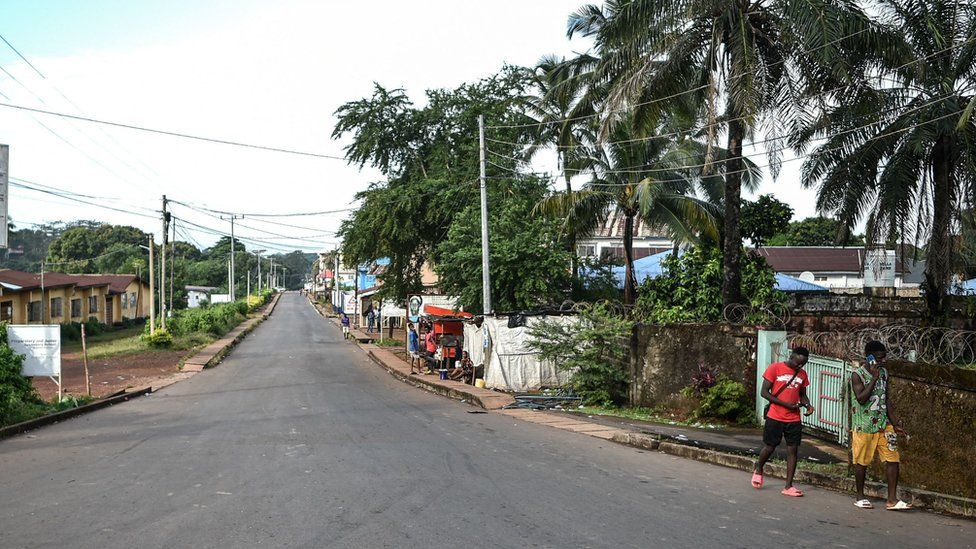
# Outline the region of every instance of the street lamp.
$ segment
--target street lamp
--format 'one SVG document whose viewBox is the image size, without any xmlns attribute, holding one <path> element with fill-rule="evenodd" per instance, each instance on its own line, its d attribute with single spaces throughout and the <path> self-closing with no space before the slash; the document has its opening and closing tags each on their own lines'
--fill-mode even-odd
<svg viewBox="0 0 976 549">
<path fill-rule="evenodd" d="M 253 250 L 252 253 L 256 254 L 258 264 L 257 268 L 258 294 L 261 295 L 261 254 L 267 250 L 261 249 L 259 250 Z"/>
</svg>

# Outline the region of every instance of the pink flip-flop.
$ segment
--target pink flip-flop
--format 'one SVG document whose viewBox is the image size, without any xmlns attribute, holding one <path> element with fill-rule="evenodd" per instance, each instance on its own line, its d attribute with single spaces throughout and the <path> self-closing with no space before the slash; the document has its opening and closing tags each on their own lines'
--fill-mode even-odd
<svg viewBox="0 0 976 549">
<path fill-rule="evenodd" d="M 803 497 L 803 492 L 799 490 L 792 486 L 784 489 L 781 493 L 786 496 L 793 497 Z"/>
<path fill-rule="evenodd" d="M 762 488 L 764 480 L 763 475 L 759 473 L 753 472 L 751 483 L 754 488 L 758 489 Z"/>
</svg>

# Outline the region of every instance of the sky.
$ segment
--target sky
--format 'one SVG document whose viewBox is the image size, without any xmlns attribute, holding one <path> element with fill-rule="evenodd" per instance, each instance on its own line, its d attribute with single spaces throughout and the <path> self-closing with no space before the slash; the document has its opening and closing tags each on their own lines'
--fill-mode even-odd
<svg viewBox="0 0 976 549">
<path fill-rule="evenodd" d="M 493 74 L 505 64 L 532 65 L 544 54 L 570 55 L 588 49 L 587 41 L 566 39 L 566 17 L 584 3 L 579 0 L 496 0 L 492 2 L 461 2 L 453 0 L 274 1 L 128 1 L 6 0 L 0 4 L 0 32 L 41 74 L 0 41 L 0 84 L 0 102 L 187 134 L 342 157 L 343 142 L 332 141 L 333 111 L 343 103 L 370 95 L 374 83 L 405 88 L 415 101 L 422 102 L 425 89 L 449 88 Z M 380 178 L 379 172 L 347 165 L 344 161 L 249 149 L 114 128 L 0 107 L 0 143 L 10 145 L 10 178 L 75 193 L 94 206 L 11 186 L 8 214 L 15 225 L 84 219 L 136 226 L 148 232 L 161 232 L 158 210 L 164 193 L 171 200 L 214 210 L 244 214 L 234 230 L 250 249 L 323 251 L 336 246 L 334 233 L 346 212 L 289 218 L 260 218 L 247 215 L 343 210 L 352 207 L 354 194 Z M 231 227 L 229 221 L 172 203 L 180 238 L 207 247 Z M 814 194 L 798 185 L 798 162 L 787 163 L 776 182 L 768 178 L 758 193 L 772 193 L 793 206 L 799 219 L 814 214 Z M 553 169 L 544 158 L 536 169 Z"/>
</svg>

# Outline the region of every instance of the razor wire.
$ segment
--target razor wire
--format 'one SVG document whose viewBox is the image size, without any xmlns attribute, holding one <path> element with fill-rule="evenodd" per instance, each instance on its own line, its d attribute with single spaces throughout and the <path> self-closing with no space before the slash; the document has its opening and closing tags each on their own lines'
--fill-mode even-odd
<svg viewBox="0 0 976 549">
<path fill-rule="evenodd" d="M 887 358 L 911 362 L 952 366 L 976 366 L 976 331 L 937 327 L 923 327 L 900 323 L 896 323 L 873 327 L 867 327 L 849 331 L 829 331 L 791 334 L 786 338 L 790 348 L 802 346 L 816 354 L 851 360 L 859 360 L 863 358 L 866 344 L 871 341 L 880 341 L 887 349 Z"/>
</svg>

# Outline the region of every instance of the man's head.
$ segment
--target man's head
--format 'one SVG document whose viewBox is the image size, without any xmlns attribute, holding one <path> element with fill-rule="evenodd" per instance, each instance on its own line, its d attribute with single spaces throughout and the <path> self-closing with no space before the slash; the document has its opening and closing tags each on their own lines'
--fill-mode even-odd
<svg viewBox="0 0 976 549">
<path fill-rule="evenodd" d="M 414 324 L 412 323 L 408 323 L 408 329 L 411 330 L 415 330 Z"/>
<path fill-rule="evenodd" d="M 469 353 L 466 351 L 462 351 L 462 358 L 465 359 L 469 359 Z"/>
<path fill-rule="evenodd" d="M 884 344 L 876 340 L 872 340 L 867 343 L 865 347 L 865 356 L 874 356 L 877 362 L 883 362 L 887 354 L 887 350 Z"/>
<path fill-rule="evenodd" d="M 805 365 L 808 361 L 809 353 L 808 349 L 804 347 L 796 347 L 792 349 L 790 358 L 790 362 L 796 367 L 801 367 Z"/>
</svg>

